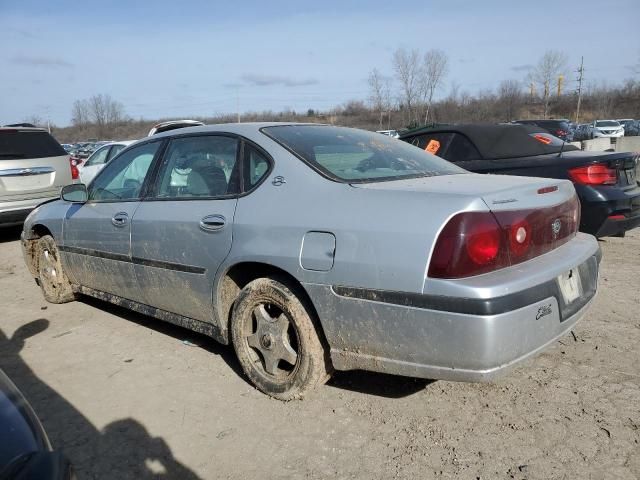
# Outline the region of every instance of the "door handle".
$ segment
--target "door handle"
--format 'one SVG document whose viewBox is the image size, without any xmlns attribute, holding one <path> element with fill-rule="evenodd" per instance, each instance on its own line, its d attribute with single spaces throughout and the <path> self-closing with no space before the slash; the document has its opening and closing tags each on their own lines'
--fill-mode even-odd
<svg viewBox="0 0 640 480">
<path fill-rule="evenodd" d="M 214 231 L 221 230 L 226 224 L 226 220 L 224 216 L 220 215 L 210 215 L 203 217 L 200 221 L 199 225 L 202 230 L 209 231 Z"/>
<path fill-rule="evenodd" d="M 128 214 L 125 212 L 119 212 L 114 215 L 111 220 L 112 224 L 117 227 L 122 227 L 127 225 L 128 223 Z"/>
</svg>

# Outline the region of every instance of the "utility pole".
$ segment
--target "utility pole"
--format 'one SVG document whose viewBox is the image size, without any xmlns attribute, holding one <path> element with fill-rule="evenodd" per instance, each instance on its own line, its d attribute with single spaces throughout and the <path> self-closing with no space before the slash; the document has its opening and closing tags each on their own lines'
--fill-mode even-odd
<svg viewBox="0 0 640 480">
<path fill-rule="evenodd" d="M 239 100 L 239 87 L 236 87 L 236 101 L 237 119 L 237 123 L 241 123 L 240 115 Z"/>
<path fill-rule="evenodd" d="M 46 104 L 45 109 L 47 120 L 47 129 L 49 134 L 51 134 L 50 117 L 50 108 L 48 104 L 47 106 Z"/>
<path fill-rule="evenodd" d="M 580 68 L 578 70 L 579 75 L 578 80 L 578 87 L 577 92 L 578 96 L 576 114 L 576 124 L 579 124 L 579 119 L 581 103 L 582 89 L 584 69 L 583 62 L 584 58 L 582 55 L 581 60 Z"/>
<path fill-rule="evenodd" d="M 557 96 L 560 97 L 562 93 L 562 89 L 564 80 L 564 76 L 563 75 L 559 75 L 557 83 Z"/>
</svg>

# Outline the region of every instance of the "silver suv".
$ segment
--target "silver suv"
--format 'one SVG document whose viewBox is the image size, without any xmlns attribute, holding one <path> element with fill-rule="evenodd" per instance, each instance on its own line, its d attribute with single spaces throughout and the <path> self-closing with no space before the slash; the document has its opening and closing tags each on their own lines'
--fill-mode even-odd
<svg viewBox="0 0 640 480">
<path fill-rule="evenodd" d="M 60 189 L 64 186 L 73 182 L 69 155 L 55 139 L 45 129 L 25 127 L 0 127 L 0 226 L 21 225 L 29 212 L 42 202 L 59 197 Z"/>
</svg>

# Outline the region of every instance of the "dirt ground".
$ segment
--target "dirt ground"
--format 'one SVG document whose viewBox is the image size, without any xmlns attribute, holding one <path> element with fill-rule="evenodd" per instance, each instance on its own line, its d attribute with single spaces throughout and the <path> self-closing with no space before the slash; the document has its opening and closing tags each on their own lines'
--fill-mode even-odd
<svg viewBox="0 0 640 480">
<path fill-rule="evenodd" d="M 182 479 L 450 478 L 515 479 L 636 479 L 640 474 L 640 231 L 601 242 L 604 255 L 600 280 L 600 292 L 591 311 L 574 331 L 494 384 L 468 384 L 438 381 L 434 382 L 359 372 L 338 373 L 333 380 L 305 401 L 282 403 L 265 396 L 248 385 L 230 348 L 182 329 L 93 300 L 63 305 L 47 305 L 23 264 L 15 230 L 0 232 L 0 365 L 29 398 L 56 447 L 64 449 L 77 468 L 79 479 L 177 478 Z"/>
</svg>

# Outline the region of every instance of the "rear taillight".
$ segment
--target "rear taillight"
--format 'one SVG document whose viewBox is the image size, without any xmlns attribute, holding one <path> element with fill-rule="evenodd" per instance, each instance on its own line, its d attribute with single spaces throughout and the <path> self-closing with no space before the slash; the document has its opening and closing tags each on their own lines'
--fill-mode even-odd
<svg viewBox="0 0 640 480">
<path fill-rule="evenodd" d="M 71 157 L 69 159 L 71 172 L 72 180 L 76 180 L 79 179 L 79 171 L 77 167 L 78 164 L 76 159 Z"/>
<path fill-rule="evenodd" d="M 517 264 L 550 251 L 565 243 L 575 235 L 580 221 L 580 205 L 576 196 L 569 201 L 549 208 L 498 212 L 463 212 L 452 217 L 438 237 L 430 262 L 428 276 L 435 278 L 462 278 L 489 272 Z"/>
<path fill-rule="evenodd" d="M 604 164 L 594 164 L 585 166 L 569 169 L 569 178 L 576 183 L 584 185 L 615 185 L 617 182 L 617 174 L 615 169 L 611 168 Z"/>
</svg>

